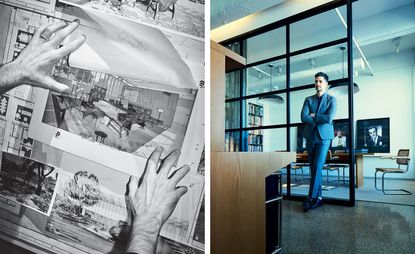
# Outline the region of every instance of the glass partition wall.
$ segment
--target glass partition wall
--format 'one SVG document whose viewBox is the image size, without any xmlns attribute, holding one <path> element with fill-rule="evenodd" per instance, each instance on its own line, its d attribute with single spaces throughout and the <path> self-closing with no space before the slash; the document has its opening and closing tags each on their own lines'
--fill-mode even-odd
<svg viewBox="0 0 415 254">
<path fill-rule="evenodd" d="M 228 40 L 220 43 L 247 58 L 246 67 L 226 74 L 226 110 L 225 151 L 259 152 L 288 151 L 297 152 L 297 160 L 283 169 L 284 179 L 284 193 L 287 199 L 304 199 L 308 192 L 309 180 L 309 171 L 307 157 L 304 153 L 305 144 L 302 134 L 303 125 L 301 121 L 300 114 L 305 97 L 315 94 L 314 74 L 320 71 L 328 73 L 330 87 L 340 86 L 344 89 L 329 89 L 328 93 L 335 96 L 337 100 L 337 111 L 334 122 L 336 141 L 330 147 L 332 156 L 327 158 L 329 162 L 323 170 L 323 197 L 326 203 L 335 203 L 345 205 L 354 205 L 355 198 L 354 191 L 354 159 L 353 140 L 346 137 L 353 137 L 353 95 L 352 91 L 353 77 L 353 63 L 358 64 L 360 59 L 353 59 L 351 10 L 352 0 L 334 1 Z M 339 13 L 347 13 L 343 20 L 339 17 Z"/>
</svg>

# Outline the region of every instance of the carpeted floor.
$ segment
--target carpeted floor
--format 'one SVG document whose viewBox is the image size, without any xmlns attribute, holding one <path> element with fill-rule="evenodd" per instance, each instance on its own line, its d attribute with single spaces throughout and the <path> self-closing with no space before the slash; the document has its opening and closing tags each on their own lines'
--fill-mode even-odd
<svg viewBox="0 0 415 254">
<path fill-rule="evenodd" d="M 349 253 L 358 254 L 409 253 L 415 253 L 415 206 L 409 206 L 380 203 L 357 201 L 355 207 L 347 207 L 331 205 L 325 205 L 314 210 L 304 213 L 301 202 L 284 200 L 282 207 L 282 249 L 284 254 L 313 254 L 334 253 L 338 254 Z"/>
</svg>

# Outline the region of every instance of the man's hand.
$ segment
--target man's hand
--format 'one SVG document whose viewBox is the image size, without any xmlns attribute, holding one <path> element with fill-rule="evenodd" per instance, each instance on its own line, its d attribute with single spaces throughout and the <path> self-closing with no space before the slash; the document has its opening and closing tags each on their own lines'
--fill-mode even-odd
<svg viewBox="0 0 415 254">
<path fill-rule="evenodd" d="M 5 75 L 0 82 L 0 92 L 4 92 L 22 84 L 26 84 L 53 90 L 61 93 L 69 91 L 69 87 L 54 80 L 52 76 L 52 68 L 58 61 L 77 49 L 82 45 L 85 40 L 85 36 L 79 37 L 61 47 L 59 47 L 63 40 L 73 32 L 79 25 L 79 20 L 69 23 L 61 22 L 55 24 L 45 25 L 37 29 L 31 40 L 15 61 L 5 65 L 1 73 Z"/>
<path fill-rule="evenodd" d="M 310 116 L 313 118 L 315 118 L 315 113 L 310 113 Z"/>
<path fill-rule="evenodd" d="M 135 177 L 131 177 L 128 186 L 129 191 L 128 196 L 133 212 L 133 227 L 127 252 L 138 253 L 154 253 L 161 228 L 165 222 L 170 216 L 174 210 L 179 200 L 187 191 L 187 187 L 182 186 L 177 187 L 178 182 L 190 171 L 190 166 L 186 165 L 178 169 L 168 178 L 169 172 L 173 165 L 179 157 L 179 153 L 175 150 L 165 158 L 159 167 L 158 165 L 163 149 L 159 147 L 155 149 L 148 160 L 143 176 L 139 180 Z"/>
</svg>

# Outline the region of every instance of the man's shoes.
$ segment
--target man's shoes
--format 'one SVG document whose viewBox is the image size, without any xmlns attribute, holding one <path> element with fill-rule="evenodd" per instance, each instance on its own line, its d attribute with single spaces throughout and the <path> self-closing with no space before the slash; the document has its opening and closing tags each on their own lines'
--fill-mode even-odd
<svg viewBox="0 0 415 254">
<path fill-rule="evenodd" d="M 306 212 L 311 209 L 312 204 L 312 200 L 309 198 L 308 198 L 304 201 L 303 206 L 303 211 Z"/>
<path fill-rule="evenodd" d="M 306 212 L 311 209 L 314 209 L 324 205 L 322 199 L 318 198 L 312 199 L 308 198 L 304 201 L 303 206 L 303 211 Z"/>
<path fill-rule="evenodd" d="M 318 198 L 314 199 L 313 200 L 313 201 L 310 207 L 310 209 L 314 209 L 319 207 L 322 206 L 323 206 L 323 202 L 322 199 Z"/>
</svg>

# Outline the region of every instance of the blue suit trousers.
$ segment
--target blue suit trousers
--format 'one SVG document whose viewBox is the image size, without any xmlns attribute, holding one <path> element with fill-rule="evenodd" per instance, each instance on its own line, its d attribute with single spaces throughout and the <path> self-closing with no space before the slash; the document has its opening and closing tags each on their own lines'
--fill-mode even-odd
<svg viewBox="0 0 415 254">
<path fill-rule="evenodd" d="M 308 196 L 310 198 L 315 198 L 322 197 L 322 169 L 325 163 L 328 150 L 330 146 L 331 141 L 330 139 L 326 139 L 314 138 L 316 139 L 307 140 L 307 146 L 308 158 L 310 165 L 311 178 Z"/>
</svg>

